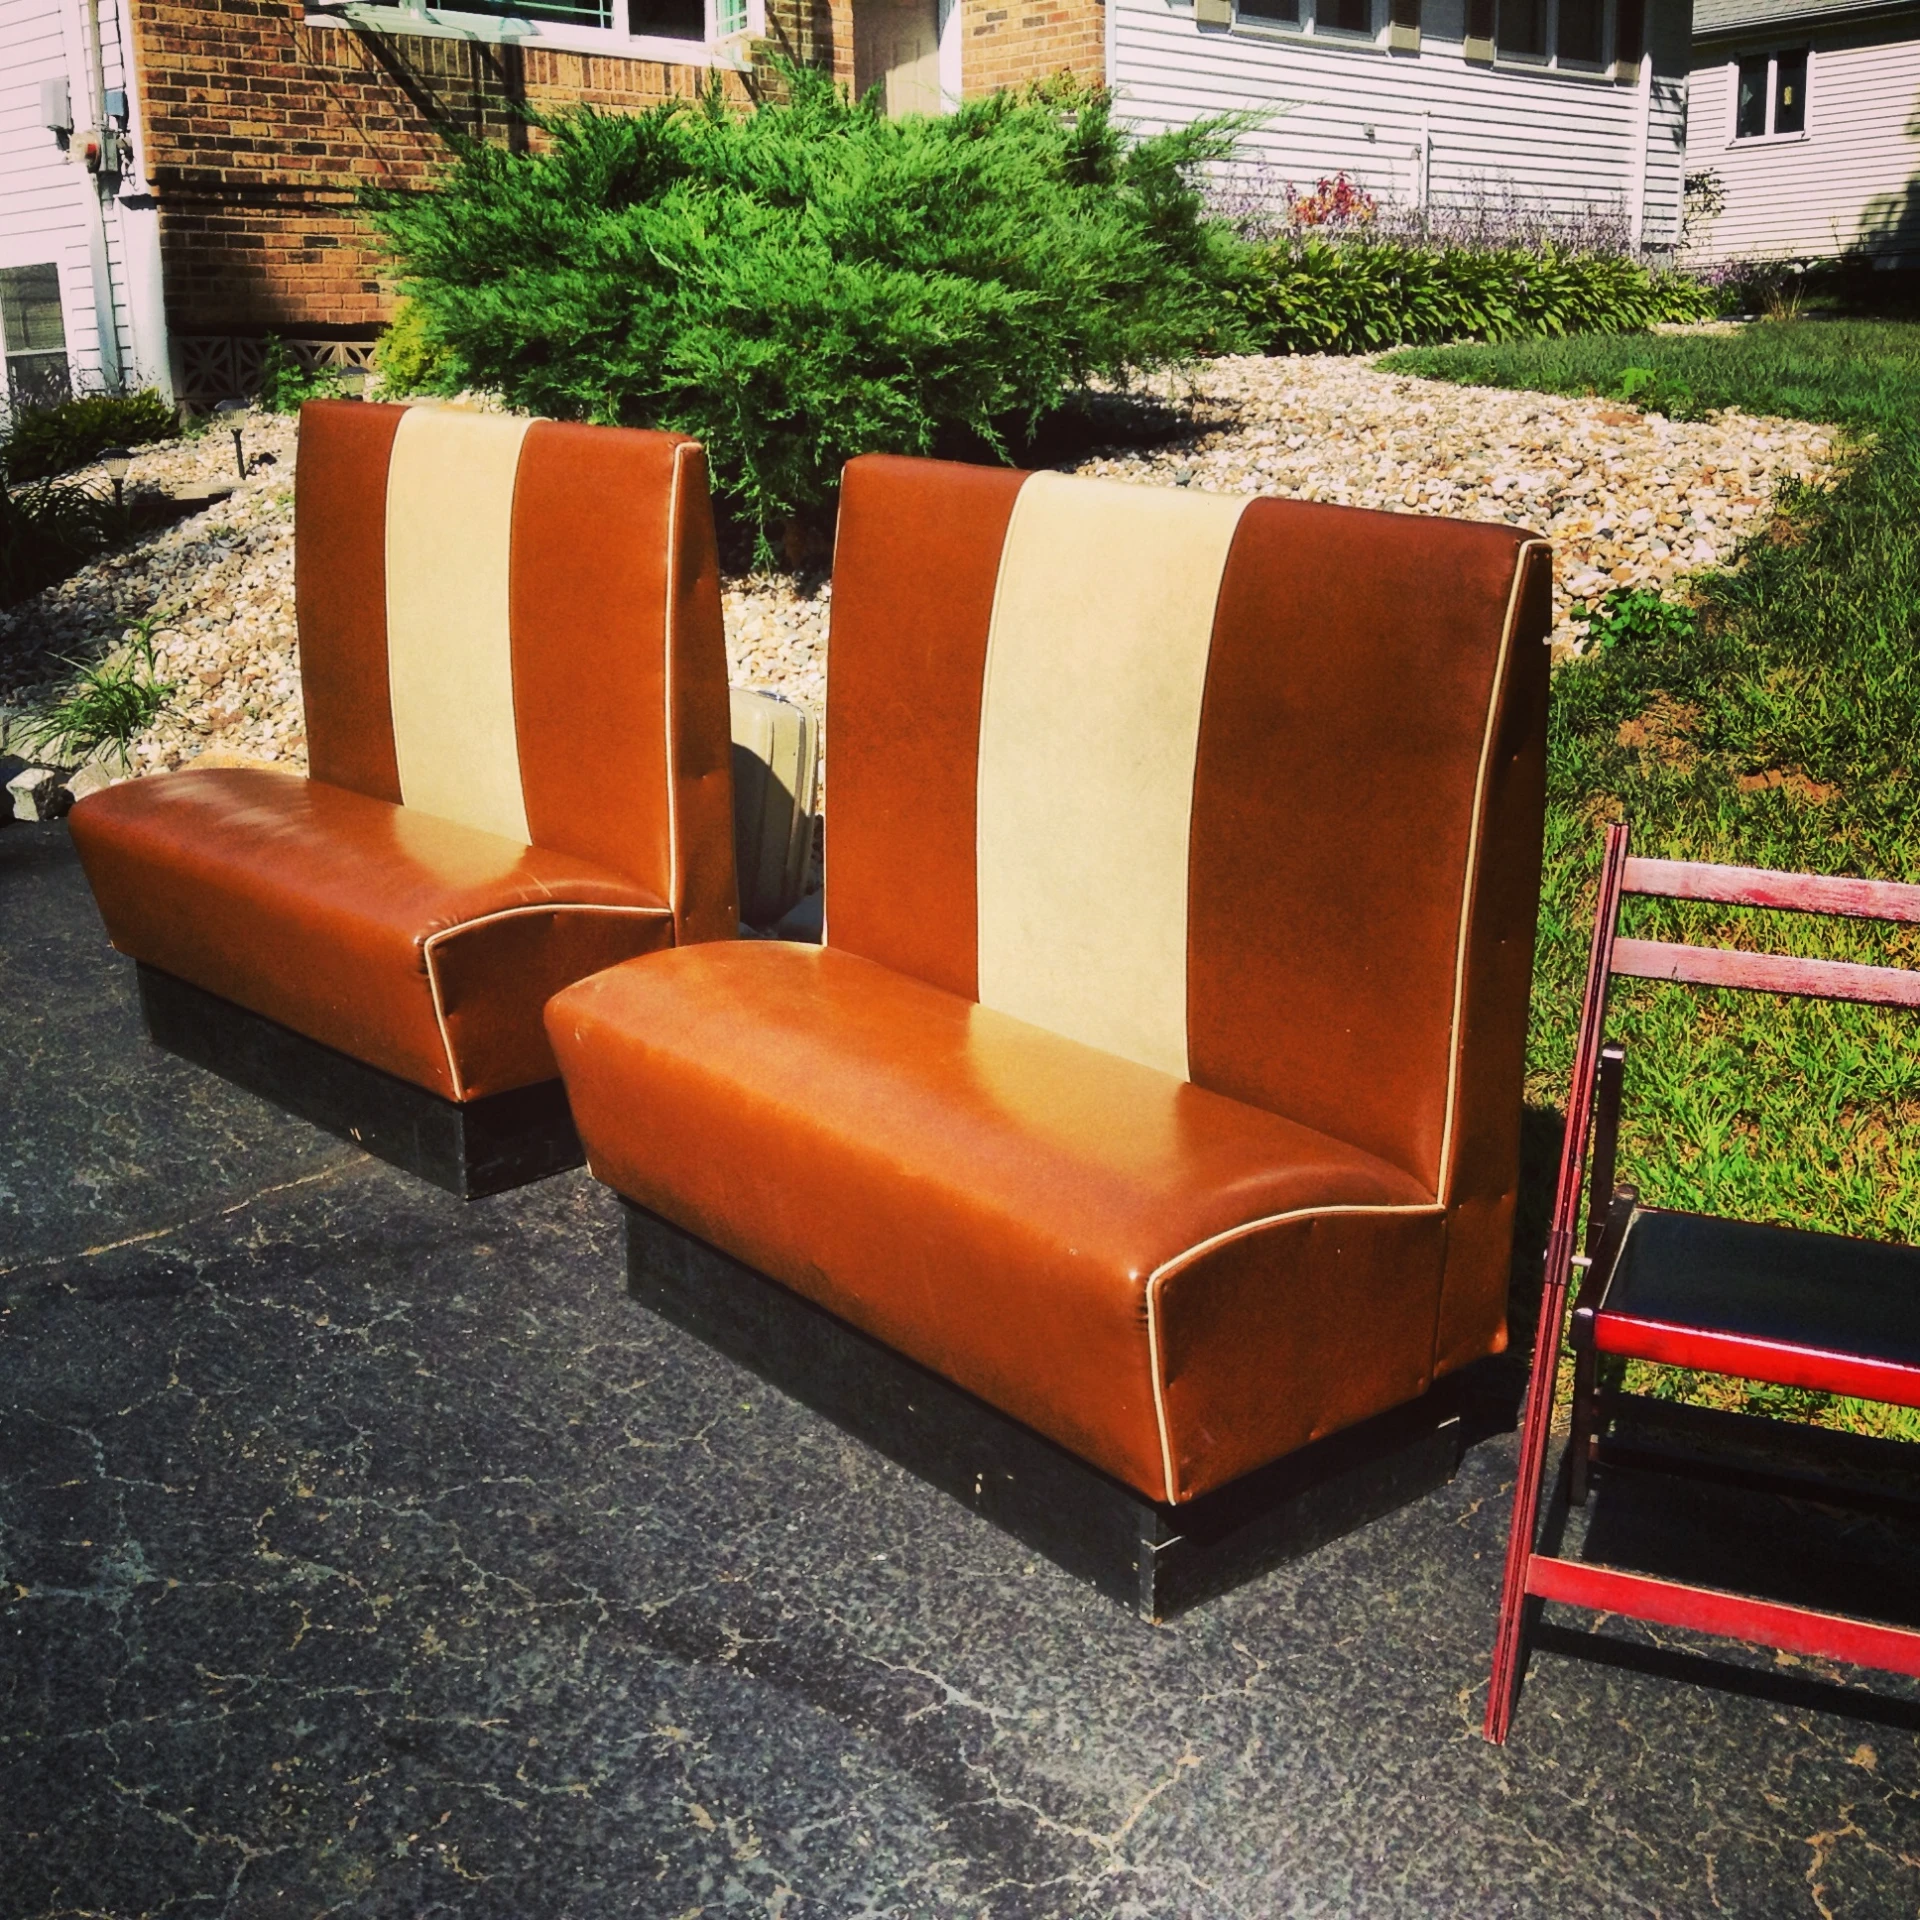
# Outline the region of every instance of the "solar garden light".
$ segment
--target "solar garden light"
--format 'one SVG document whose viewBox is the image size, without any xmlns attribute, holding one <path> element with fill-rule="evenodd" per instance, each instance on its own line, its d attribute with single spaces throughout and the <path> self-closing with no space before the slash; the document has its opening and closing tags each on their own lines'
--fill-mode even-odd
<svg viewBox="0 0 1920 1920">
<path fill-rule="evenodd" d="M 370 369 L 364 366 L 344 365 L 339 369 L 336 377 L 341 396 L 349 400 L 364 401 L 370 378 Z"/>
<path fill-rule="evenodd" d="M 106 473 L 112 484 L 116 509 L 122 508 L 124 483 L 130 467 L 131 457 L 129 449 L 121 446 L 105 449 L 102 457 Z"/>
<path fill-rule="evenodd" d="M 243 446 L 242 428 L 235 423 L 231 428 L 239 477 L 244 480 L 248 472 Z M 215 412 L 230 417 L 246 411 L 247 403 L 243 400 L 230 398 L 217 402 Z"/>
</svg>

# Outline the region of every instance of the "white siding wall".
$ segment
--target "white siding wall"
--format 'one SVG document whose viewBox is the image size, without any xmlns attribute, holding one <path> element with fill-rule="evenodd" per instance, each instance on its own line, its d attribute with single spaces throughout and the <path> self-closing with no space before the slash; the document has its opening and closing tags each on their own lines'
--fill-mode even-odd
<svg viewBox="0 0 1920 1920">
<path fill-rule="evenodd" d="M 77 389 L 97 389 L 103 384 L 99 308 L 94 279 L 93 176 L 66 157 L 42 122 L 41 80 L 66 77 L 76 126 L 90 125 L 95 112 L 82 0 L 0 0 L 0 267 L 53 263 L 59 268 L 70 369 Z M 157 306 L 158 257 L 151 230 L 157 216 L 143 200 L 145 182 L 134 172 L 121 182 L 121 196 L 135 199 L 132 208 L 109 201 L 103 229 L 118 356 L 129 384 L 166 384 L 166 349 Z M 133 89 L 123 12 L 115 0 L 101 0 L 101 37 L 106 86 Z M 149 311 L 146 326 L 135 325 L 143 304 Z"/>
<path fill-rule="evenodd" d="M 1239 27 L 1229 31 L 1196 28 L 1191 0 L 1112 0 L 1111 69 L 1120 117 L 1144 129 L 1160 128 L 1231 110 L 1269 111 L 1278 117 L 1246 138 L 1242 153 L 1305 191 L 1317 178 L 1342 172 L 1384 200 L 1417 203 L 1418 151 L 1427 130 L 1432 135 L 1430 193 L 1434 204 L 1507 189 L 1565 212 L 1625 205 L 1636 182 L 1644 183 L 1644 239 L 1665 246 L 1677 237 L 1685 138 L 1684 8 L 1653 0 L 1654 62 L 1644 167 L 1635 169 L 1639 90 L 1632 83 L 1508 64 L 1487 68 L 1465 62 L 1462 45 L 1463 0 L 1427 0 L 1420 53 L 1393 55 L 1373 46 Z"/>
<path fill-rule="evenodd" d="M 1869 30 L 1776 38 L 1698 54 L 1692 77 L 1687 153 L 1689 171 L 1713 171 L 1721 180 L 1726 206 L 1695 251 L 1709 260 L 1830 255 L 1862 242 L 1880 253 L 1920 257 L 1920 18 Z M 1803 139 L 1733 140 L 1732 97 L 1739 54 L 1810 45 L 1812 49 L 1807 90 L 1808 125 Z"/>
</svg>

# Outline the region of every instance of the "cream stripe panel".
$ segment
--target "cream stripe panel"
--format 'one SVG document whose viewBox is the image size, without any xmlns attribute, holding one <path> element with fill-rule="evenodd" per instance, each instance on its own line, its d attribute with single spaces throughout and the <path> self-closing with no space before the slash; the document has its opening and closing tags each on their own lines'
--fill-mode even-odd
<svg viewBox="0 0 1920 1920">
<path fill-rule="evenodd" d="M 528 843 L 514 718 L 508 586 L 514 487 L 520 450 L 529 420 L 417 405 L 406 413 L 395 436 L 388 477 L 386 535 L 389 686 L 401 791 L 406 806 Z"/>
<path fill-rule="evenodd" d="M 1201 705 L 1219 584 L 1245 500 L 1038 474 L 1025 482 L 1004 545 L 988 642 L 977 780 L 978 987 L 981 1004 L 1151 1067 L 1188 1076 L 1186 956 L 1190 817 Z"/>
</svg>

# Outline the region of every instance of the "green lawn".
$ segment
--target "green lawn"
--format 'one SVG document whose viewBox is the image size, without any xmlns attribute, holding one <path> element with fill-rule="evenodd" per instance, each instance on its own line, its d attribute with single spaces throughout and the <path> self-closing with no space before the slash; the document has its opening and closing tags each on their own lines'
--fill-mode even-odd
<svg viewBox="0 0 1920 1920">
<path fill-rule="evenodd" d="M 1697 578 L 1687 609 L 1634 623 L 1607 648 L 1557 671 L 1551 720 L 1546 869 L 1529 1060 L 1529 1103 L 1557 1108 L 1564 1099 L 1603 822 L 1627 818 L 1641 853 L 1920 881 L 1920 325 L 1887 321 L 1757 324 L 1732 335 L 1595 338 L 1401 352 L 1384 364 L 1432 378 L 1559 392 L 1618 391 L 1625 368 L 1650 369 L 1665 397 L 1838 422 L 1860 436 L 1860 452 L 1833 491 L 1789 490 L 1733 570 Z M 1920 1017 L 1622 982 L 1615 990 L 1616 1030 L 1629 1044 L 1624 1170 L 1648 1199 L 1874 1236 L 1920 1241 Z M 1738 910 L 1630 902 L 1625 927 L 1819 954 L 1920 965 L 1920 928 L 1892 932 Z M 1920 1438 L 1920 1418 L 1756 1388 L 1752 1402 Z M 1641 1384 L 1698 1395 L 1702 1383 L 1661 1373 Z"/>
</svg>

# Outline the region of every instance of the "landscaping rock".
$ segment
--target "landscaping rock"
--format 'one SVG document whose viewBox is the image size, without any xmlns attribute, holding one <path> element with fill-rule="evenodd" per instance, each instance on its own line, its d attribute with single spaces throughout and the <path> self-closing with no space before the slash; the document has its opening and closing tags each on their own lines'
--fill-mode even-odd
<svg viewBox="0 0 1920 1920">
<path fill-rule="evenodd" d="M 88 795 L 133 777 L 129 768 L 116 759 L 111 761 L 93 760 L 80 767 L 65 784 L 72 802 L 76 803 Z"/>
<path fill-rule="evenodd" d="M 37 765 L 15 774 L 6 783 L 12 817 L 17 820 L 32 822 L 60 818 L 72 803 L 58 770 Z"/>
<path fill-rule="evenodd" d="M 1457 515 L 1534 527 L 1556 542 L 1555 649 L 1580 651 L 1586 624 L 1574 608 L 1616 587 L 1674 591 L 1690 572 L 1728 563 L 1747 534 L 1768 523 L 1774 489 L 1784 479 L 1820 483 L 1841 453 L 1833 428 L 1726 412 L 1699 423 L 1677 423 L 1609 401 L 1463 387 L 1388 374 L 1366 358 L 1221 359 L 1150 390 L 1194 406 L 1193 431 L 1155 446 L 1102 448 L 1067 469 L 1122 480 Z M 306 766 L 293 605 L 293 420 L 254 413 L 238 416 L 251 458 L 247 481 L 234 485 L 231 441 L 223 431 L 136 452 L 128 484 L 179 495 L 197 488 L 230 492 L 203 512 L 89 567 L 0 618 L 0 657 L 26 661 L 0 695 L 12 707 L 54 693 L 68 675 L 61 656 L 99 651 L 151 616 L 158 672 L 177 689 L 166 710 L 131 746 L 132 771 L 151 773 L 221 754 L 299 772 Z M 820 576 L 741 576 L 722 582 L 729 671 L 733 683 L 780 692 L 823 720 L 830 583 Z"/>
</svg>

